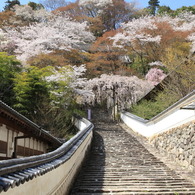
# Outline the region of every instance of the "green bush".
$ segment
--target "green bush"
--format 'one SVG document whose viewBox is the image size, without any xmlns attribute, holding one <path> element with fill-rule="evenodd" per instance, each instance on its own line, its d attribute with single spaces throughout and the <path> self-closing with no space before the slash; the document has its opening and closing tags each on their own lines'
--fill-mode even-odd
<svg viewBox="0 0 195 195">
<path fill-rule="evenodd" d="M 136 115 L 145 119 L 150 119 L 158 114 L 170 106 L 174 103 L 179 100 L 179 96 L 178 95 L 171 92 L 171 90 L 166 90 L 163 92 L 159 92 L 157 96 L 153 99 L 155 100 L 144 100 L 146 99 L 141 100 L 138 104 L 134 105 L 130 110 L 131 113 Z"/>
</svg>

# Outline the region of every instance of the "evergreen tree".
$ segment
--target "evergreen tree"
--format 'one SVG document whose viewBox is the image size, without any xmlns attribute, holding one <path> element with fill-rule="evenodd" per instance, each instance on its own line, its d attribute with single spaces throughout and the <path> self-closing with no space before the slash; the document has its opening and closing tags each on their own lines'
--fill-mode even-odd
<svg viewBox="0 0 195 195">
<path fill-rule="evenodd" d="M 14 0 L 10 1 L 12 0 L 8 0 L 4 3 L 8 4 L 4 7 L 5 12 L 6 10 L 10 10 L 16 5 L 20 5 L 20 1 L 18 0 Z"/>
<path fill-rule="evenodd" d="M 170 15 L 174 13 L 174 11 L 168 6 L 158 6 L 158 10 L 157 13 L 158 15 L 169 14 Z"/>
<path fill-rule="evenodd" d="M 148 5 L 149 5 L 148 8 L 150 9 L 150 13 L 153 15 L 155 15 L 157 7 L 158 7 L 160 2 L 157 0 L 149 0 Z"/>
<path fill-rule="evenodd" d="M 37 10 L 44 9 L 44 6 L 41 4 L 40 4 L 33 2 L 30 1 L 28 4 L 28 6 L 30 6 L 33 10 Z"/>
</svg>

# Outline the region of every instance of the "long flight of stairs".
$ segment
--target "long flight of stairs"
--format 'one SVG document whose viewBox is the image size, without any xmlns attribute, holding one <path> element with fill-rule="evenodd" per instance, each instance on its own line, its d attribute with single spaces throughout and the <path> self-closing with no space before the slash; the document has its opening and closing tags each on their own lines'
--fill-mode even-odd
<svg viewBox="0 0 195 195">
<path fill-rule="evenodd" d="M 180 176 L 170 169 L 152 154 L 132 136 L 115 123 L 104 122 L 107 120 L 97 122 L 94 134 L 94 138 L 90 155 L 83 167 L 76 181 L 70 194 L 73 195 L 144 195 L 168 195 L 182 195 L 187 194 L 195 195 L 195 186 L 188 181 L 181 178 Z"/>
</svg>

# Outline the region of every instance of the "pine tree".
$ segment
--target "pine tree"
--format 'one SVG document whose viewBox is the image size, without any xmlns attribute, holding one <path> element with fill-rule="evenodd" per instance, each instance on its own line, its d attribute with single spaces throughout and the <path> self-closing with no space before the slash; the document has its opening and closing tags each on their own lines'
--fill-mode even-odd
<svg viewBox="0 0 195 195">
<path fill-rule="evenodd" d="M 20 5 L 20 1 L 18 0 L 14 0 L 10 1 L 12 0 L 8 0 L 4 3 L 8 4 L 4 7 L 5 12 L 6 10 L 10 10 L 16 5 Z"/>
<path fill-rule="evenodd" d="M 149 8 L 152 15 L 155 15 L 157 7 L 158 7 L 160 2 L 157 0 L 149 0 L 148 5 L 149 5 L 148 8 Z"/>
</svg>

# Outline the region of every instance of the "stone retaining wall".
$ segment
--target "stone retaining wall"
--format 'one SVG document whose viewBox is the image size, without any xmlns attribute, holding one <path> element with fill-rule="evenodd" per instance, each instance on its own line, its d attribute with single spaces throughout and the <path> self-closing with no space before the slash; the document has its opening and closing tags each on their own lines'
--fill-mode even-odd
<svg viewBox="0 0 195 195">
<path fill-rule="evenodd" d="M 159 134 L 155 136 L 150 139 L 151 144 L 161 153 L 168 155 L 171 159 L 186 167 L 190 170 L 195 170 L 195 120 L 191 122 L 186 124 L 172 129 L 166 132 Z"/>
</svg>

